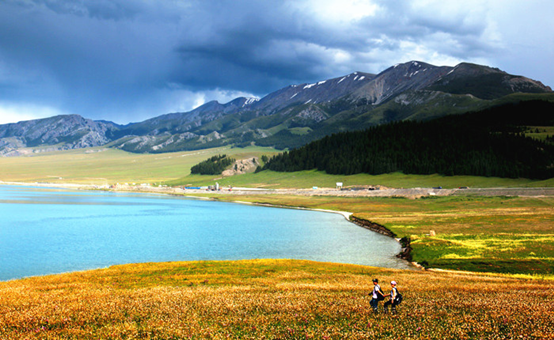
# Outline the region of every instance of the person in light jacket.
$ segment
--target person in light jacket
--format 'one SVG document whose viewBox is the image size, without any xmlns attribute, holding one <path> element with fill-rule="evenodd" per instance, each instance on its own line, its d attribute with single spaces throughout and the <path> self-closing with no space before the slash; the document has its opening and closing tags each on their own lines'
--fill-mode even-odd
<svg viewBox="0 0 554 340">
<path fill-rule="evenodd" d="M 392 314 L 396 314 L 396 307 L 398 303 L 397 296 L 398 298 L 398 291 L 396 287 L 397 285 L 396 281 L 391 281 L 391 285 L 390 300 L 384 303 L 384 313 L 388 313 L 388 307 L 391 306 L 391 310 Z"/>
<path fill-rule="evenodd" d="M 370 302 L 371 307 L 373 308 L 374 314 L 378 314 L 378 305 L 379 301 L 384 300 L 385 296 L 382 291 L 378 283 L 378 279 L 373 279 L 373 283 L 374 285 L 372 293 L 372 298 Z"/>
</svg>

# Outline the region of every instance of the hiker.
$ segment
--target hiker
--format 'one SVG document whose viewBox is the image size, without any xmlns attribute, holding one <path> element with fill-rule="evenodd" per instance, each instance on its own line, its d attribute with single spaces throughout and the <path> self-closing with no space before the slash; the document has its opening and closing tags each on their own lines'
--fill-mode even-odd
<svg viewBox="0 0 554 340">
<path fill-rule="evenodd" d="M 374 285 L 372 293 L 372 299 L 370 302 L 370 304 L 374 311 L 374 314 L 378 313 L 378 305 L 379 301 L 384 300 L 385 296 L 382 291 L 378 283 L 378 279 L 373 279 L 373 283 Z"/>
<path fill-rule="evenodd" d="M 398 291 L 396 287 L 397 284 L 396 281 L 391 281 L 391 285 L 390 300 L 384 303 L 384 313 L 388 313 L 388 307 L 391 306 L 391 310 L 392 314 L 396 314 L 396 307 L 399 303 L 399 295 Z"/>
</svg>

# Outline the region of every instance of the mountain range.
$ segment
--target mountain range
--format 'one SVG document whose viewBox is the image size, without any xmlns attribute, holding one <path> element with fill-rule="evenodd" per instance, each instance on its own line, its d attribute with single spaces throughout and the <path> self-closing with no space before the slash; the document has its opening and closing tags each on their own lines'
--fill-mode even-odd
<svg viewBox="0 0 554 340">
<path fill-rule="evenodd" d="M 225 145 L 245 146 L 253 144 L 281 148 L 296 147 L 337 132 L 361 129 L 397 120 L 426 120 L 437 117 L 474 111 L 502 103 L 521 100 L 519 93 L 533 94 L 550 101 L 554 101 L 552 89 L 538 81 L 521 76 L 512 75 L 495 68 L 463 62 L 455 67 L 435 66 L 417 60 L 392 66 L 378 74 L 359 72 L 314 83 L 291 85 L 271 93 L 262 98 L 237 98 L 224 104 L 213 100 L 191 111 L 170 113 L 136 123 L 121 125 L 106 121 L 95 121 L 76 115 L 66 115 L 9 124 L 0 125 L 0 156 L 18 156 L 33 152 L 61 150 L 102 146 L 117 148 L 132 152 L 165 152 L 200 149 Z"/>
</svg>

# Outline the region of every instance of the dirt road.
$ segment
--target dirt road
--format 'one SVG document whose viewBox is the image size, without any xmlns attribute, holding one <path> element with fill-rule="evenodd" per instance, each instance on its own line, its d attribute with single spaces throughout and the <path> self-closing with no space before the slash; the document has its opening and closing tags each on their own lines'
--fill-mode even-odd
<svg viewBox="0 0 554 340">
<path fill-rule="evenodd" d="M 478 188 L 456 189 L 415 188 L 368 190 L 339 190 L 330 188 L 310 189 L 280 189 L 270 190 L 243 188 L 233 188 L 230 192 L 227 188 L 219 191 L 209 191 L 212 193 L 242 195 L 260 194 L 289 195 L 318 196 L 360 197 L 400 197 L 415 198 L 433 196 L 471 195 L 490 196 L 528 196 L 532 197 L 543 196 L 554 196 L 554 188 Z M 181 193 L 203 193 L 207 192 L 206 190 L 190 189 L 171 189 Z"/>
<path fill-rule="evenodd" d="M 195 194 L 208 193 L 217 194 L 250 195 L 254 194 L 259 195 L 265 194 L 270 195 L 291 195 L 314 196 L 359 197 L 399 197 L 414 198 L 438 196 L 453 196 L 468 195 L 491 196 L 520 196 L 529 197 L 554 196 L 554 187 L 538 188 L 468 188 L 462 189 L 458 188 L 452 189 L 424 188 L 388 188 L 380 187 L 376 188 L 352 189 L 319 188 L 315 189 L 273 189 L 245 188 L 233 187 L 232 190 L 225 188 L 215 191 L 204 189 L 187 189 L 181 188 L 121 185 L 115 188 L 111 188 L 76 184 L 30 183 L 0 182 L 0 184 L 9 185 L 28 185 L 50 187 L 60 187 L 70 189 L 95 190 L 107 190 L 133 192 L 145 192 L 171 194 Z"/>
</svg>

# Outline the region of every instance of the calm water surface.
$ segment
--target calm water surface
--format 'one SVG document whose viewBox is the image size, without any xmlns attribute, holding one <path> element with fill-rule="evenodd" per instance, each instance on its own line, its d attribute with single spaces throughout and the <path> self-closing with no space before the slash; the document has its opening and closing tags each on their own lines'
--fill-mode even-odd
<svg viewBox="0 0 554 340">
<path fill-rule="evenodd" d="M 105 267 L 116 264 L 148 262 L 202 260 L 228 260 L 266 258 L 286 258 L 358 264 L 405 269 L 406 264 L 393 256 L 401 251 L 399 244 L 391 238 L 369 231 L 346 221 L 343 216 L 337 214 L 300 210 L 263 207 L 156 195 L 74 191 L 28 187 L 0 186 L 0 280 Z"/>
</svg>

